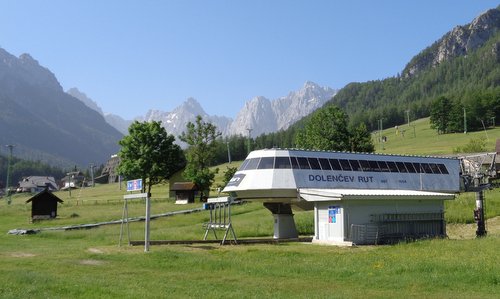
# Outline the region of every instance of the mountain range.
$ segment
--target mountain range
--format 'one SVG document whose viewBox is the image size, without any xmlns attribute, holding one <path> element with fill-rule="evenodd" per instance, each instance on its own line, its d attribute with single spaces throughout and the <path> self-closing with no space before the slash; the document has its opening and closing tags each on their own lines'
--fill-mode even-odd
<svg viewBox="0 0 500 299">
<path fill-rule="evenodd" d="M 81 101 L 63 91 L 61 86 L 53 73 L 41 65 L 28 54 L 23 54 L 17 57 L 0 48 L 0 112 L 0 145 L 15 145 L 14 152 L 16 156 L 31 160 L 39 160 L 54 165 L 69 168 L 75 165 L 86 165 L 105 161 L 119 150 L 117 142 L 123 135 L 106 122 L 100 114 L 84 105 Z"/>
<path fill-rule="evenodd" d="M 350 83 L 339 91 L 307 81 L 302 88 L 277 99 L 268 99 L 262 96 L 255 97 L 246 102 L 234 119 L 229 117 L 208 115 L 194 98 L 190 98 L 172 111 L 151 110 L 136 119 L 142 121 L 161 120 L 169 133 L 177 136 L 183 131 L 187 122 L 195 119 L 196 115 L 200 115 L 207 121 L 213 122 L 224 135 L 240 135 L 256 137 L 262 134 L 286 129 L 310 113 L 326 104 L 336 104 L 346 111 L 353 123 L 365 122 L 370 129 L 375 129 L 379 119 L 384 119 L 384 126 L 404 123 L 406 115 L 414 118 L 428 116 L 431 101 L 442 94 L 460 99 L 472 90 L 496 88 L 500 85 L 500 9 L 490 9 L 476 18 L 469 24 L 456 27 L 412 59 L 399 76 L 361 83 Z M 115 115 L 104 113 L 97 103 L 76 88 L 64 92 L 55 75 L 28 54 L 23 54 L 16 58 L 0 47 L 0 144 L 15 144 L 15 155 L 21 158 L 44 161 L 57 166 L 71 167 L 76 164 L 102 163 L 119 150 L 118 143 L 131 121 Z M 0 151 L 5 152 L 5 146 Z"/>
<path fill-rule="evenodd" d="M 84 93 L 76 88 L 72 88 L 64 92 L 55 75 L 48 69 L 42 66 L 28 54 L 23 54 L 17 57 L 0 48 L 0 104 L 3 108 L 0 112 L 0 144 L 15 144 L 15 155 L 21 158 L 43 161 L 53 165 L 69 168 L 75 165 L 87 165 L 91 163 L 102 163 L 119 150 L 118 142 L 127 132 L 132 120 L 126 120 L 117 115 L 103 112 L 97 103 Z M 137 117 L 138 121 L 161 121 L 169 134 L 176 136 L 182 134 L 188 121 L 194 121 L 197 115 L 201 115 L 205 120 L 215 124 L 224 136 L 237 135 L 247 135 L 250 128 L 253 136 L 285 129 L 298 120 L 320 107 L 333 97 L 336 91 L 327 87 L 322 87 L 312 82 L 306 82 L 300 90 L 291 92 L 286 96 L 271 100 L 261 96 L 250 99 L 234 119 L 224 116 L 208 115 L 195 99 L 190 98 L 172 111 L 149 110 L 146 115 Z"/>
<path fill-rule="evenodd" d="M 205 121 L 213 123 L 224 136 L 241 135 L 248 136 L 249 128 L 252 137 L 258 136 L 264 133 L 269 133 L 288 128 L 292 124 L 320 107 L 334 96 L 336 91 L 328 87 L 322 87 L 312 82 L 306 82 L 300 90 L 291 92 L 287 95 L 274 100 L 270 100 L 262 96 L 255 97 L 247 102 L 234 119 L 224 116 L 208 115 L 197 101 L 192 98 L 187 99 L 184 103 L 170 112 L 166 112 L 158 110 L 151 110 L 143 117 L 138 118 L 138 120 L 145 121 L 162 121 L 163 125 L 170 134 L 178 135 L 182 133 L 189 121 L 193 122 L 197 115 L 201 115 Z"/>
<path fill-rule="evenodd" d="M 184 131 L 188 122 L 194 122 L 198 114 L 205 120 L 214 124 L 223 136 L 242 135 L 247 136 L 250 131 L 253 137 L 286 129 L 300 119 L 321 107 L 335 95 L 336 90 L 328 87 L 322 87 L 315 83 L 307 81 L 300 90 L 291 92 L 286 96 L 271 100 L 261 96 L 257 96 L 246 102 L 234 120 L 226 116 L 208 115 L 198 101 L 193 98 L 189 98 L 180 105 L 171 111 L 150 110 L 143 116 L 139 116 L 134 120 L 143 121 L 161 121 L 168 133 L 177 136 Z M 84 93 L 75 88 L 70 88 L 67 93 L 80 100 L 86 105 L 103 116 L 108 123 L 124 134 L 127 134 L 127 128 L 133 120 L 126 120 L 114 114 L 105 114 L 95 101 L 91 99 Z"/>
</svg>

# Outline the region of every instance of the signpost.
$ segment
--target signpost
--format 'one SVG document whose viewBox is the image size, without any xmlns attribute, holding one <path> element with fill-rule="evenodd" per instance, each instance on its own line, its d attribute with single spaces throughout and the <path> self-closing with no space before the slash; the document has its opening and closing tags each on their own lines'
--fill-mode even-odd
<svg viewBox="0 0 500 299">
<path fill-rule="evenodd" d="M 137 179 L 135 180 L 127 181 L 127 191 L 141 191 L 142 189 L 142 179 Z"/>
<path fill-rule="evenodd" d="M 150 195 L 147 193 L 140 193 L 136 194 L 130 194 L 124 195 L 124 207 L 122 215 L 122 222 L 120 230 L 120 236 L 119 245 L 121 246 L 122 237 L 123 233 L 123 226 L 126 222 L 129 243 L 130 245 L 130 232 L 128 220 L 128 200 L 138 199 L 145 198 L 146 203 L 145 220 L 145 247 L 144 251 L 147 252 L 149 251 L 150 239 Z M 138 180 L 127 181 L 127 191 L 142 191 L 142 179 L 136 179 Z"/>
</svg>

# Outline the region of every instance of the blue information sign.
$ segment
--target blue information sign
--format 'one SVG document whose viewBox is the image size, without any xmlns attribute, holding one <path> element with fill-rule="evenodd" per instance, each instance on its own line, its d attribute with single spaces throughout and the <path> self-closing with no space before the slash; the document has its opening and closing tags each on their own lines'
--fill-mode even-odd
<svg viewBox="0 0 500 299">
<path fill-rule="evenodd" d="M 138 191 L 142 190 L 142 179 L 137 179 L 135 180 L 127 181 L 127 191 Z"/>
<path fill-rule="evenodd" d="M 328 211 L 328 223 L 336 223 L 336 219 L 338 214 L 340 214 L 340 207 L 338 206 L 329 206 Z"/>
</svg>

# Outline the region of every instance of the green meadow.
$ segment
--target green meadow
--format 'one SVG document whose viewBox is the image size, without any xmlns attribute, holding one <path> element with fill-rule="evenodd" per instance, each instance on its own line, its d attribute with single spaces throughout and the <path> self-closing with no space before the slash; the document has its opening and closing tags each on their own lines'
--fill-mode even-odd
<svg viewBox="0 0 500 299">
<path fill-rule="evenodd" d="M 488 152 L 494 152 L 496 139 L 500 139 L 500 127 L 492 128 L 476 132 L 444 134 L 437 134 L 436 131 L 430 128 L 429 118 L 425 118 L 410 122 L 409 127 L 407 123 L 399 126 L 397 131 L 395 127 L 388 128 L 382 131 L 381 135 L 387 137 L 387 141 L 383 143 L 378 143 L 378 132 L 373 132 L 373 138 L 377 153 L 398 154 L 421 155 L 440 155 L 451 154 L 455 148 L 464 146 L 472 139 L 480 139 L 485 141 L 486 148 Z"/>
<path fill-rule="evenodd" d="M 15 228 L 36 229 L 117 220 L 122 218 L 124 188 L 120 189 L 118 183 L 77 190 L 55 193 L 65 202 L 59 206 L 57 219 L 29 223 L 31 205 L 24 203 L 31 196 L 23 194 L 14 195 L 9 206 L 5 199 L 0 200 L 0 298 L 347 298 L 497 298 L 500 293 L 500 262 L 498 252 L 500 242 L 500 189 L 485 191 L 488 237 L 475 239 L 475 224 L 473 219 L 474 197 L 473 193 L 459 194 L 455 200 L 446 202 L 446 214 L 448 238 L 424 240 L 381 246 L 338 247 L 303 243 L 295 243 L 236 245 L 201 244 L 181 245 L 155 245 L 145 254 L 143 246 L 130 246 L 126 243 L 119 247 L 120 224 L 104 225 L 91 229 L 64 231 L 44 231 L 31 235 L 9 235 L 8 231 Z M 396 135 L 394 127 L 385 131 L 388 140 L 378 152 L 433 155 L 450 153 L 454 147 L 463 146 L 472 137 L 486 136 L 485 132 L 437 136 L 428 126 L 428 120 L 414 121 L 416 137 L 407 129 L 404 136 Z M 209 220 L 208 210 L 188 214 L 161 218 L 151 221 L 151 240 L 201 240 L 204 234 L 203 223 Z M 273 232 L 272 214 L 259 203 L 245 203 L 233 206 L 233 225 L 238 238 L 271 237 Z M 154 187 L 152 194 L 152 214 L 160 214 L 171 211 L 199 208 L 202 204 L 177 205 L 168 196 L 168 184 Z M 313 214 L 309 211 L 294 211 L 299 233 L 305 237 L 313 234 Z M 131 240 L 144 240 L 144 222 L 130 223 Z M 144 216 L 145 208 L 143 200 L 137 200 L 129 204 L 129 217 Z M 488 138 L 487 145 L 493 151 L 496 138 L 500 138 L 500 129 L 487 130 Z M 224 171 L 228 165 L 219 165 L 220 172 Z M 216 184 L 221 182 L 220 174 Z"/>
</svg>

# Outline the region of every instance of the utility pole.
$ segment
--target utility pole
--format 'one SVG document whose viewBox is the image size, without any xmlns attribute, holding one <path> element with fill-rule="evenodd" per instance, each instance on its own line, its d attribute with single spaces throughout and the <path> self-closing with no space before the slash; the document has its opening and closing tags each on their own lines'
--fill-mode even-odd
<svg viewBox="0 0 500 299">
<path fill-rule="evenodd" d="M 92 162 L 90 165 L 90 171 L 92 183 L 92 187 L 95 187 L 94 176 L 94 170 L 95 166 Z"/>
<path fill-rule="evenodd" d="M 466 110 L 464 106 L 463 110 L 464 114 L 464 134 L 467 134 L 467 125 Z"/>
<path fill-rule="evenodd" d="M 4 145 L 9 148 L 10 153 L 9 155 L 7 171 L 6 184 L 5 193 L 7 197 L 7 202 L 10 206 L 11 202 L 11 195 L 9 191 L 10 179 L 11 168 L 13 152 L 13 148 L 16 146 L 11 144 L 9 145 Z"/>
<path fill-rule="evenodd" d="M 406 110 L 407 118 L 408 127 L 410 127 L 410 114 L 409 116 L 410 110 L 408 110 L 410 109 Z"/>
<path fill-rule="evenodd" d="M 378 123 L 379 131 L 379 141 L 381 149 L 383 150 L 386 148 L 384 148 L 382 132 L 383 128 L 383 125 L 382 120 L 384 119 L 380 119 L 378 120 L 379 124 Z"/>
<path fill-rule="evenodd" d="M 251 150 L 251 131 L 254 129 L 249 128 L 245 129 L 248 131 L 248 143 L 247 154 L 249 154 Z"/>
<path fill-rule="evenodd" d="M 229 141 L 226 141 L 227 146 L 228 158 L 228 163 L 231 164 L 231 156 L 230 152 Z"/>
<path fill-rule="evenodd" d="M 481 186 L 480 178 L 474 178 L 474 187 L 476 187 L 477 188 L 476 193 L 475 200 L 476 198 L 476 208 L 474 211 L 474 218 L 477 223 L 476 237 L 483 237 L 487 235 L 485 219 L 484 206 L 484 190 L 483 186 Z"/>
<path fill-rule="evenodd" d="M 481 122 L 483 126 L 484 131 L 486 135 L 488 142 L 489 140 L 489 139 L 487 131 L 483 120 L 481 118 Z"/>
</svg>

